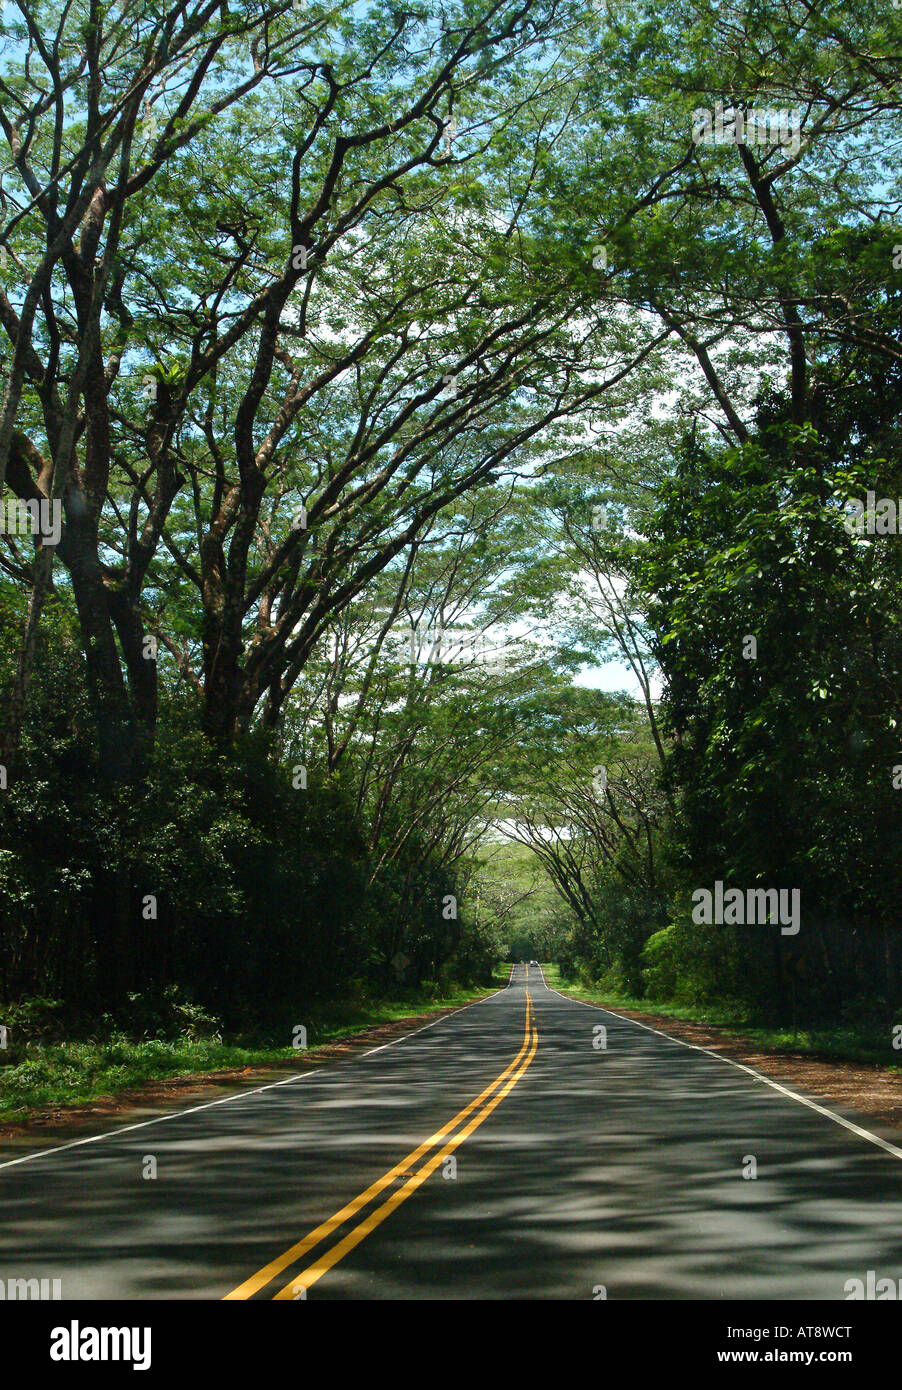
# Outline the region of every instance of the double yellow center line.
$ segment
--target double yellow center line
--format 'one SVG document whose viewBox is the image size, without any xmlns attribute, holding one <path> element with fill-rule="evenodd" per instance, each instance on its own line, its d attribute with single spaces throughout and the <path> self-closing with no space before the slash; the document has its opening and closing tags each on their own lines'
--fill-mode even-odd
<svg viewBox="0 0 902 1390">
<path fill-rule="evenodd" d="M 359 1244 L 420 1187 L 448 1156 L 480 1126 L 514 1087 L 530 1065 L 537 1049 L 538 1036 L 530 994 L 527 989 L 524 1040 L 516 1057 L 480 1094 L 444 1125 L 355 1198 L 310 1232 L 306 1236 L 225 1296 L 227 1300 L 248 1300 L 359 1214 L 399 1178 L 406 1180 L 332 1246 L 326 1249 L 309 1265 L 273 1296 L 274 1300 L 295 1300 L 304 1297 L 307 1290 Z M 411 1173 L 410 1168 L 424 1160 L 421 1167 Z"/>
</svg>

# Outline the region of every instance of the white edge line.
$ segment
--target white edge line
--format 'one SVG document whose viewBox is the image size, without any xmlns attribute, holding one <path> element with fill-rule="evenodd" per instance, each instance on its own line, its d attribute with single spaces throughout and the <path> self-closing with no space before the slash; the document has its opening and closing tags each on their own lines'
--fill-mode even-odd
<svg viewBox="0 0 902 1390">
<path fill-rule="evenodd" d="M 243 1100 L 292 1083 L 305 1080 L 328 1071 L 328 1067 L 322 1066 L 251 1090 L 243 1091 L 209 1102 L 106 1131 L 100 1134 L 90 1136 L 0 1162 L 0 1170 L 5 1169 L 68 1150 L 109 1139 L 114 1139 L 123 1134 L 171 1120 L 177 1119 L 238 1100 Z M 503 991 L 505 987 L 443 1016 L 388 1043 L 362 1054 L 360 1060 L 434 1026 L 457 1013 L 481 1003 Z"/>
<path fill-rule="evenodd" d="M 49 1149 L 41 1150 L 0 1163 L 0 1170 L 77 1147 L 117 1137 L 122 1134 L 170 1120 L 193 1114 L 237 1100 L 242 1100 L 282 1086 L 320 1074 L 329 1069 L 323 1066 L 307 1072 L 295 1075 L 255 1089 L 240 1092 L 206 1103 L 106 1131 L 100 1134 L 68 1142 Z"/>
<path fill-rule="evenodd" d="M 846 1119 L 832 1111 L 784 1086 L 745 1064 L 740 1063 L 713 1050 L 687 1041 L 593 1003 L 571 997 L 547 985 L 542 971 L 543 981 L 547 989 L 569 1002 L 600 1010 L 620 1020 L 655 1034 L 671 1042 L 705 1054 L 746 1073 L 774 1090 L 825 1117 L 897 1158 L 902 1160 L 902 1149 Z"/>
</svg>

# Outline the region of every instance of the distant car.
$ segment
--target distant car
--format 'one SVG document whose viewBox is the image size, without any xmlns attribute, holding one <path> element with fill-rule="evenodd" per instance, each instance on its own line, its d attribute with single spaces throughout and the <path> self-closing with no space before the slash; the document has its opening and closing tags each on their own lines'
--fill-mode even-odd
<svg viewBox="0 0 902 1390">
<path fill-rule="evenodd" d="M 534 966 L 538 966 L 538 962 L 536 960 L 532 960 L 531 962 L 530 960 L 530 965 Z"/>
</svg>

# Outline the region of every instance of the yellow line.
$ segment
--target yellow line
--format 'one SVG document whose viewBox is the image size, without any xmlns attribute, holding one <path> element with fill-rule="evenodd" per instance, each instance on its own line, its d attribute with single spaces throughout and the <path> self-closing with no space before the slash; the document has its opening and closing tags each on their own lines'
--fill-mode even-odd
<svg viewBox="0 0 902 1390">
<path fill-rule="evenodd" d="M 349 1233 L 274 1296 L 274 1301 L 295 1300 L 301 1292 L 307 1290 L 362 1241 L 419 1188 L 445 1159 L 478 1128 L 517 1083 L 531 1063 L 537 1049 L 538 1033 L 533 1023 L 530 1047 L 525 1059 L 504 1086 L 464 1128 L 399 1189 L 380 1206 L 372 1212 Z"/>
<path fill-rule="evenodd" d="M 404 1157 L 385 1174 L 324 1222 L 312 1230 L 301 1240 L 265 1266 L 224 1297 L 224 1301 L 248 1299 L 356 1214 L 433 1147 L 447 1138 L 515 1069 L 526 1051 L 530 1041 L 532 1022 L 532 1007 L 530 995 L 527 990 L 524 1040 L 516 1057 L 480 1094 L 437 1131 Z"/>
</svg>

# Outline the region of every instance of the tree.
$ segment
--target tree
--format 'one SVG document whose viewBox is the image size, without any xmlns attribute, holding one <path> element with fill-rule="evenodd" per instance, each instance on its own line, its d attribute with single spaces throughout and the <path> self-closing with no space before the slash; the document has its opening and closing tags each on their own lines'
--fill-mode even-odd
<svg viewBox="0 0 902 1390">
<path fill-rule="evenodd" d="M 235 15 L 222 5 L 68 5 L 45 42 L 43 13 L 29 3 L 4 21 L 14 37 L 0 111 L 16 177 L 1 235 L 11 259 L 0 314 L 13 354 L 0 420 L 0 472 L 18 496 L 62 499 L 66 526 L 58 547 L 40 546 L 20 674 L 17 722 L 40 608 L 58 554 L 78 609 L 104 766 L 128 774 L 154 735 L 157 695 L 156 642 L 167 648 L 203 693 L 210 735 L 226 744 L 263 701 L 271 723 L 325 626 L 440 508 L 481 482 L 575 407 L 558 351 L 590 352 L 586 334 L 570 328 L 554 275 L 543 287 L 538 255 L 514 239 L 522 209 L 512 208 L 503 227 L 468 168 L 480 156 L 494 180 L 489 138 L 521 113 L 520 57 L 553 39 L 568 11 L 558 3 L 483 4 L 474 11 L 357 13 L 259 2 Z M 169 608 L 192 585 L 203 616 L 169 631 Z M 552 101 L 558 79 L 550 72 L 528 93 L 533 104 Z M 459 154 L 448 133 L 450 116 L 462 123 Z M 254 147 L 254 161 L 235 157 L 241 142 Z M 527 391 L 530 365 L 544 385 Z"/>
</svg>

